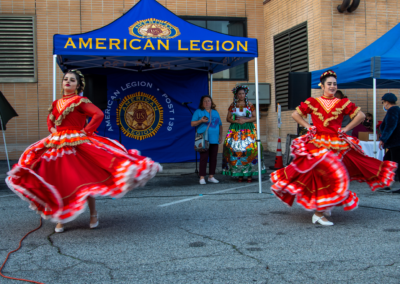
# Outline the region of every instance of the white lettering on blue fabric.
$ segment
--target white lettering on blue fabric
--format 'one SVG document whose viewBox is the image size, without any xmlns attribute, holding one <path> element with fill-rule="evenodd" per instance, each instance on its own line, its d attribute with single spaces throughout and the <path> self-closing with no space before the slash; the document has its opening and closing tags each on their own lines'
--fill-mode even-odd
<svg viewBox="0 0 400 284">
<path fill-rule="evenodd" d="M 170 110 L 169 112 L 173 114 L 175 114 L 174 109 L 174 107 L 171 100 L 168 96 L 168 95 L 164 93 L 164 94 L 161 96 L 165 98 L 165 102 L 166 102 L 168 107 Z M 173 127 L 171 127 L 175 124 L 174 123 L 170 121 L 168 124 L 167 130 L 170 131 L 174 130 L 173 129 Z M 173 116 L 172 118 L 171 116 L 170 120 L 174 120 Z"/>
</svg>

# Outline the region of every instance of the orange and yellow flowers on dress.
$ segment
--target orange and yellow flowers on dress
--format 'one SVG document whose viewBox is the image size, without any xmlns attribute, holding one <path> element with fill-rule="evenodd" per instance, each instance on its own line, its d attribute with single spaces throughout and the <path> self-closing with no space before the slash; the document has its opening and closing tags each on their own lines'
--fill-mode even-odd
<svg viewBox="0 0 400 284">
<path fill-rule="evenodd" d="M 263 157 L 262 152 L 262 144 L 260 149 L 258 149 L 256 138 L 256 130 L 254 124 L 251 122 L 247 122 L 243 124 L 235 123 L 231 124 L 224 142 L 223 151 L 223 157 L 224 163 L 223 170 L 223 174 L 238 177 L 250 177 L 258 175 L 258 163 L 262 162 L 262 173 L 264 174 L 266 171 L 265 167 L 262 161 L 258 161 L 258 151 L 261 150 L 261 157 Z M 243 108 L 235 107 L 233 103 L 229 108 L 228 111 L 232 113 L 232 118 L 245 117 L 250 118 L 254 109 L 255 111 L 254 105 L 250 104 L 246 107 L 241 107 Z"/>
</svg>

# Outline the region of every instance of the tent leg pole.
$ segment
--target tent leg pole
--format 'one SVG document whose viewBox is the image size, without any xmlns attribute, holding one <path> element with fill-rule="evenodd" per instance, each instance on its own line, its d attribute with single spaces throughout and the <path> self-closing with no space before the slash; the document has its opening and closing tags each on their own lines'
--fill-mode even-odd
<svg viewBox="0 0 400 284">
<path fill-rule="evenodd" d="M 56 67 L 57 55 L 53 55 L 53 101 L 57 100 L 56 99 Z"/>
<path fill-rule="evenodd" d="M 7 147 L 6 145 L 5 132 L 1 116 L 1 113 L 0 115 L 0 120 L 1 126 L 3 137 L 5 149 L 6 156 L 8 164 L 8 167 L 9 171 L 11 170 L 10 165 L 10 163 L 8 153 Z"/>
<path fill-rule="evenodd" d="M 376 78 L 373 78 L 373 116 L 376 121 L 377 114 L 376 116 Z M 374 158 L 378 157 L 377 156 L 376 141 L 376 128 L 373 124 L 373 133 L 374 137 L 373 142 L 374 140 L 373 148 Z"/>
<path fill-rule="evenodd" d="M 262 164 L 261 155 L 261 151 L 260 130 L 260 123 L 259 102 L 259 96 L 258 75 L 258 59 L 259 58 L 255 57 L 255 83 L 256 103 L 256 110 L 257 118 L 256 116 L 257 128 L 257 139 L 258 159 L 258 175 L 259 189 L 259 193 L 262 193 L 262 179 L 261 162 Z"/>
<path fill-rule="evenodd" d="M 213 91 L 213 75 L 211 72 L 210 77 L 210 95 L 212 99 Z"/>
<path fill-rule="evenodd" d="M 212 99 L 213 91 L 213 75 L 211 72 L 210 77 L 210 96 Z M 197 169 L 197 151 L 196 154 L 196 172 L 198 175 L 199 177 L 199 173 Z"/>
</svg>

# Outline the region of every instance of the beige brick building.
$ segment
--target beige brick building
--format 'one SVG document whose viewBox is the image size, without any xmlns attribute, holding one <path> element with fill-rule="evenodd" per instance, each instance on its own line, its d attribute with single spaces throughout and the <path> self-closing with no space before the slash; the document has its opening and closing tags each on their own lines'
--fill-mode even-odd
<svg viewBox="0 0 400 284">
<path fill-rule="evenodd" d="M 275 151 L 278 134 L 274 82 L 274 36 L 301 23 L 307 22 L 308 40 L 308 63 L 310 71 L 321 69 L 341 62 L 349 58 L 370 44 L 399 22 L 400 18 L 400 0 L 362 0 L 357 10 L 352 13 L 340 14 L 336 8 L 342 1 L 338 0 L 254 0 L 159 0 L 160 3 L 179 16 L 238 17 L 247 17 L 247 37 L 258 38 L 259 48 L 259 83 L 271 83 L 271 104 L 268 111 L 261 113 L 261 139 L 267 149 Z M 7 125 L 6 137 L 9 148 L 10 158 L 17 159 L 26 146 L 48 135 L 46 120 L 48 107 L 52 101 L 52 39 L 54 34 L 77 34 L 97 29 L 108 24 L 122 15 L 139 1 L 135 0 L 9 0 L 0 2 L 0 15 L 36 15 L 37 57 L 37 83 L 0 83 L 0 89 L 19 114 L 19 117 L 13 118 Z M 231 90 L 238 81 L 218 81 L 213 84 L 214 98 L 221 116 L 225 116 L 228 107 L 232 100 Z M 348 97 L 362 108 L 364 112 L 372 112 L 372 90 L 358 90 L 344 91 Z M 296 133 L 296 125 L 290 117 L 292 111 L 284 111 L 281 135 L 284 143 L 287 133 Z M 254 82 L 254 61 L 248 65 L 249 82 Z M 0 141 L 0 160 L 5 159 L 4 144 Z M 378 119 L 383 118 L 383 111 L 378 106 Z M 313 96 L 319 95 L 321 91 L 313 91 Z M 224 129 L 228 129 L 228 124 L 224 122 Z M 379 90 L 380 95 L 388 90 Z M 397 94 L 397 90 L 391 90 Z"/>
<path fill-rule="evenodd" d="M 52 55 L 53 45 L 52 40 L 54 34 L 75 34 L 87 32 L 101 27 L 108 24 L 121 16 L 139 1 L 135 0 L 16 0 L 0 1 L 0 15 L 6 14 L 23 15 L 36 15 L 37 47 L 37 61 L 38 83 L 0 83 L 0 89 L 20 116 L 12 119 L 7 126 L 6 136 L 10 159 L 17 159 L 25 148 L 32 143 L 48 135 L 46 120 L 48 113 L 47 109 L 52 101 Z M 260 83 L 266 76 L 265 67 L 264 31 L 263 4 L 261 0 L 238 0 L 234 1 L 222 0 L 159 0 L 159 2 L 178 16 L 241 17 L 247 17 L 247 37 L 258 38 L 259 46 L 259 73 Z M 232 95 L 230 91 L 238 81 L 216 81 L 213 85 L 213 97 L 222 118 L 226 116 L 229 105 L 232 101 Z M 249 77 L 249 82 L 254 82 L 254 62 L 250 62 L 248 67 Z M 0 146 L 0 160 L 5 159 L 4 145 L 1 139 Z M 266 140 L 265 131 L 265 120 L 261 127 L 264 140 Z M 224 129 L 228 129 L 228 124 L 224 122 Z M 61 76 L 56 86 L 60 87 Z"/>
<path fill-rule="evenodd" d="M 400 0 L 361 0 L 358 8 L 352 13 L 339 13 L 336 7 L 344 2 L 340 0 L 265 0 L 264 4 L 265 38 L 266 82 L 272 83 L 271 104 L 266 120 L 268 145 L 271 150 L 275 149 L 278 135 L 277 122 L 277 115 L 275 107 L 274 70 L 274 47 L 273 40 L 274 36 L 304 22 L 307 22 L 309 71 L 317 70 L 338 64 L 348 59 L 369 45 L 397 24 L 400 20 Z M 342 91 L 365 112 L 372 112 L 372 89 L 355 89 Z M 282 121 L 281 136 L 285 142 L 287 133 L 296 134 L 296 125 L 290 116 L 293 111 L 282 111 Z M 382 94 L 390 91 L 399 95 L 399 90 L 378 90 L 378 103 Z M 377 109 L 378 120 L 383 119 L 384 113 L 379 102 Z M 312 96 L 321 96 L 321 91 L 313 89 Z"/>
</svg>

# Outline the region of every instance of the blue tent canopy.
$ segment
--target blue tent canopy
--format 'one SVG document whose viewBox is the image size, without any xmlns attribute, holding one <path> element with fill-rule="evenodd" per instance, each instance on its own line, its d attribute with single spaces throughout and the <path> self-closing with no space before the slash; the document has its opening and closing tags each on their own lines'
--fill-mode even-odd
<svg viewBox="0 0 400 284">
<path fill-rule="evenodd" d="M 54 48 L 53 54 L 57 55 L 57 62 L 63 70 L 74 68 L 82 69 L 103 67 L 121 69 L 137 72 L 159 69 L 179 70 L 186 69 L 202 70 L 212 73 L 219 72 L 247 62 L 258 56 L 257 39 L 232 36 L 208 30 L 192 24 L 180 18 L 154 0 L 142 0 L 125 14 L 110 24 L 99 29 L 82 34 L 70 35 L 55 35 L 53 40 Z"/>
<path fill-rule="evenodd" d="M 346 61 L 334 66 L 312 72 L 312 88 L 317 89 L 321 87 L 317 86 L 320 82 L 319 78 L 322 73 L 328 70 L 332 70 L 336 72 L 338 76 L 338 88 L 343 89 L 352 89 L 363 88 L 361 89 L 373 88 L 373 79 L 376 78 L 376 88 L 385 89 L 400 88 L 400 24 L 398 24 L 373 43 Z"/>
<path fill-rule="evenodd" d="M 57 63 L 62 70 L 73 69 L 94 69 L 103 68 L 124 70 L 128 72 L 144 72 L 162 69 L 175 70 L 181 70 L 190 69 L 203 71 L 210 74 L 210 88 L 212 96 L 212 78 L 213 74 L 242 64 L 254 59 L 255 63 L 256 110 L 259 111 L 258 77 L 258 44 L 256 39 L 226 35 L 199 27 L 183 20 L 154 0 L 142 0 L 125 14 L 110 24 L 101 28 L 87 33 L 72 35 L 54 35 L 53 42 L 53 99 L 56 100 L 56 69 Z M 259 163 L 259 192 L 262 193 L 261 178 L 261 163 Z M 257 143 L 260 148 L 260 133 L 257 131 Z M 257 114 L 257 125 L 260 125 L 260 118 Z M 261 160 L 261 154 L 259 150 L 257 159 Z"/>
</svg>

